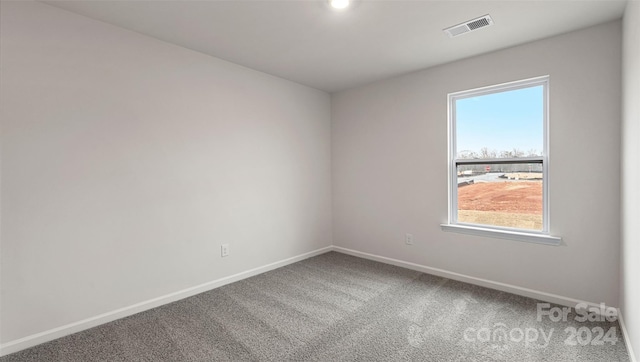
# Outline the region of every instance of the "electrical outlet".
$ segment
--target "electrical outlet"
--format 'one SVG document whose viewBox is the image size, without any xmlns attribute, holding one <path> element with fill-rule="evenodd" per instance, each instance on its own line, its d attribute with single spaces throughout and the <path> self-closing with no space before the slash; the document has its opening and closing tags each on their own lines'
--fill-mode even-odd
<svg viewBox="0 0 640 362">
<path fill-rule="evenodd" d="M 406 233 L 405 236 L 405 243 L 408 245 L 413 245 L 413 235 L 409 233 Z"/>
<path fill-rule="evenodd" d="M 225 257 L 229 255 L 229 244 L 222 244 L 221 247 L 221 257 Z"/>
</svg>

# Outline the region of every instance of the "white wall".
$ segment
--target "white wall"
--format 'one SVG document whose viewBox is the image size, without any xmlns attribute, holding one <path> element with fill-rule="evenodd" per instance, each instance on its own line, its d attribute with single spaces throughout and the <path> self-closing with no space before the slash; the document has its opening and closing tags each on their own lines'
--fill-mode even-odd
<svg viewBox="0 0 640 362">
<path fill-rule="evenodd" d="M 2 287 L 1 342 L 7 342 L 256 267 L 331 245 L 330 146 L 330 96 L 318 91 L 39 3 L 2 1 L 1 22 L 2 215 L 1 236 Z M 220 259 L 220 243 L 231 243 L 231 256 Z"/>
<path fill-rule="evenodd" d="M 620 169 L 621 25 L 618 21 L 425 70 L 332 95 L 332 157 L 334 245 L 346 248 L 570 298 L 617 306 L 619 285 L 620 191 Z M 442 232 L 439 224 L 447 222 L 447 93 L 550 74 L 550 199 L 551 233 L 563 238 L 565 246 L 552 246 Z M 404 245 L 404 233 L 413 233 L 415 246 Z"/>
<path fill-rule="evenodd" d="M 622 277 L 620 302 L 623 316 L 634 353 L 640 359 L 640 309 L 640 245 L 640 146 L 639 142 L 640 138 L 640 1 L 629 1 L 624 17 L 623 54 L 623 113 L 622 132 L 623 136 L 622 157 L 622 216 L 623 220 L 622 239 L 622 260 L 621 269 Z"/>
</svg>

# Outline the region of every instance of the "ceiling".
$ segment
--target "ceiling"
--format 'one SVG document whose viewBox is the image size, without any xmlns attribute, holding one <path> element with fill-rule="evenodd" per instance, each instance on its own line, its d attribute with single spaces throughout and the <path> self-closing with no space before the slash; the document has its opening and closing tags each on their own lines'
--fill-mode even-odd
<svg viewBox="0 0 640 362">
<path fill-rule="evenodd" d="M 626 4 L 626 0 L 557 0 L 535 1 L 509 0 L 500 1 L 418 0 L 358 0 L 346 11 L 332 11 L 323 0 L 305 0 L 149 1 L 85 1 L 44 1 L 48 4 L 261 71 L 329 92 L 339 91 L 385 78 L 437 65 L 621 18 Z M 492 15 L 494 25 L 450 39 L 442 29 L 486 14 Z"/>
</svg>

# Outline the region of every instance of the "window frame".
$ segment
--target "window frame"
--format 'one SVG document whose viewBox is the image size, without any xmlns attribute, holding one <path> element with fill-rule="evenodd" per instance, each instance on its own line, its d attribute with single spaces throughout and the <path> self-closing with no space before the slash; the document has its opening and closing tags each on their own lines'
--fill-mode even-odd
<svg viewBox="0 0 640 362">
<path fill-rule="evenodd" d="M 449 207 L 448 224 L 441 225 L 443 230 L 475 235 L 512 239 L 522 241 L 556 245 L 560 243 L 561 239 L 550 235 L 549 200 L 549 100 L 549 75 L 537 77 L 451 93 L 448 94 L 448 139 L 449 149 L 448 154 L 449 182 L 448 203 Z M 457 159 L 456 100 L 516 90 L 536 86 L 543 86 L 543 147 L 541 156 L 529 157 L 480 159 Z M 541 163 L 543 175 L 543 223 L 542 230 L 535 230 L 480 224 L 458 222 L 458 203 L 457 166 L 462 165 L 483 165 L 506 164 Z"/>
</svg>

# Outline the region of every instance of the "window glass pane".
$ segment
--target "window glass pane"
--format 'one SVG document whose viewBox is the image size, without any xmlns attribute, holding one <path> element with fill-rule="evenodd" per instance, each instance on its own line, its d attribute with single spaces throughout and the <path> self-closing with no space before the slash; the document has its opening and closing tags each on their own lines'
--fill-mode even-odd
<svg viewBox="0 0 640 362">
<path fill-rule="evenodd" d="M 531 87 L 459 99 L 455 100 L 456 144 L 456 157 L 465 159 L 474 158 L 493 158 L 542 156 L 543 148 L 544 106 L 543 85 Z"/>
<path fill-rule="evenodd" d="M 543 170 L 541 162 L 528 164 L 457 165 L 457 198 L 457 218 L 459 223 L 467 223 L 532 230 L 539 231 L 543 230 Z"/>
</svg>

